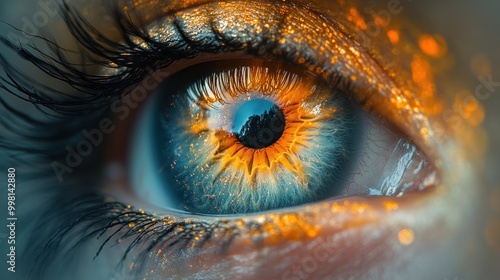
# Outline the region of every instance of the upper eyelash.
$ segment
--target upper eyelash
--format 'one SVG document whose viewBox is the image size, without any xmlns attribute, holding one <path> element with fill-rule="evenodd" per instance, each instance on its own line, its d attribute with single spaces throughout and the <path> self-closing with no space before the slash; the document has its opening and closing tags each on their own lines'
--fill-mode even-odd
<svg viewBox="0 0 500 280">
<path fill-rule="evenodd" d="M 82 57 L 83 62 L 79 64 L 73 64 L 67 56 L 66 51 L 55 43 L 49 43 L 52 54 L 43 53 L 33 45 L 30 50 L 20 45 L 16 45 L 4 38 L 0 38 L 5 45 L 14 51 L 21 57 L 29 61 L 52 78 L 65 82 L 79 92 L 82 96 L 72 98 L 55 88 L 50 88 L 36 81 L 30 81 L 28 76 L 18 71 L 0 54 L 0 62 L 8 78 L 1 77 L 0 87 L 17 96 L 23 98 L 20 93 L 26 95 L 24 99 L 32 103 L 42 105 L 60 113 L 81 115 L 83 113 L 89 113 L 103 107 L 124 95 L 125 85 L 137 85 L 148 73 L 145 68 L 152 60 L 156 63 L 162 60 L 163 67 L 173 63 L 173 59 L 168 56 L 168 50 L 161 53 L 163 60 L 151 56 L 151 51 L 147 52 L 128 38 L 132 36 L 136 36 L 148 41 L 147 35 L 136 27 L 121 13 L 115 8 L 113 14 L 115 23 L 123 38 L 123 42 L 118 43 L 111 40 L 98 31 L 79 14 L 63 2 L 61 8 L 62 16 L 72 35 L 84 48 L 86 52 L 96 55 L 104 60 L 91 59 L 89 54 Z M 95 65 L 100 65 L 109 68 L 111 62 L 118 68 L 127 70 L 115 75 L 92 75 L 86 72 L 85 60 L 90 60 Z M 59 96 L 67 96 L 62 100 L 49 96 L 55 94 Z M 186 54 L 177 53 L 181 57 L 185 58 Z M 131 54 L 126 56 L 122 53 Z M 34 88 L 38 90 L 29 89 Z"/>
<path fill-rule="evenodd" d="M 44 106 L 59 113 L 79 115 L 92 112 L 109 104 L 126 94 L 125 89 L 131 85 L 137 85 L 150 71 L 169 66 L 177 60 L 184 58 L 192 58 L 197 54 L 194 41 L 185 41 L 179 46 L 168 44 L 164 44 L 153 41 L 146 31 L 137 28 L 135 24 L 116 7 L 112 7 L 113 20 L 123 40 L 119 42 L 109 39 L 88 22 L 83 16 L 63 2 L 61 8 L 62 16 L 72 35 L 85 49 L 85 51 L 102 59 L 91 59 L 89 55 L 81 57 L 83 60 L 90 59 L 94 65 L 99 65 L 108 69 L 113 68 L 120 69 L 119 73 L 114 75 L 92 75 L 83 70 L 78 69 L 85 63 L 73 64 L 65 54 L 66 50 L 47 39 L 44 39 L 51 49 L 52 54 L 44 53 L 34 46 L 30 47 L 32 51 L 20 45 L 16 45 L 1 36 L 0 39 L 6 46 L 14 51 L 21 57 L 31 62 L 38 68 L 53 78 L 64 82 L 76 89 L 82 96 L 70 98 L 65 92 L 61 92 L 55 88 L 48 88 L 43 84 L 32 80 L 26 75 L 17 71 L 0 53 L 0 62 L 8 78 L 1 77 L 0 87 L 20 98 L 35 104 Z M 139 38 L 149 44 L 146 49 L 129 38 Z M 51 97 L 55 92 L 57 96 L 67 96 L 62 100 Z M 180 28 L 178 33 L 183 34 Z M 24 98 L 20 93 L 26 95 Z M 29 90 L 34 88 L 39 90 Z M 222 50 L 213 50 L 219 52 Z"/>
<path fill-rule="evenodd" d="M 62 48 L 47 38 L 42 38 L 50 48 L 51 52 L 45 53 L 35 46 L 26 47 L 12 43 L 6 38 L 0 37 L 3 44 L 15 52 L 21 57 L 29 61 L 52 78 L 63 82 L 74 88 L 80 94 L 72 95 L 36 81 L 31 81 L 27 75 L 18 71 L 0 53 L 0 63 L 8 77 L 0 77 L 0 87 L 13 94 L 29 102 L 46 107 L 56 112 L 66 115 L 80 115 L 93 112 L 119 99 L 128 93 L 126 89 L 137 85 L 151 72 L 167 67 L 180 59 L 195 57 L 202 50 L 207 53 L 216 53 L 243 50 L 247 48 L 248 53 L 259 52 L 259 56 L 271 55 L 276 46 L 266 46 L 264 54 L 259 45 L 249 48 L 240 42 L 234 42 L 212 30 L 220 46 L 215 47 L 207 42 L 190 39 L 177 17 L 173 18 L 172 24 L 181 38 L 177 43 L 171 43 L 176 40 L 170 39 L 168 43 L 155 41 L 144 28 L 145 23 L 139 21 L 140 28 L 132 20 L 130 15 L 126 15 L 115 6 L 111 6 L 111 14 L 115 25 L 122 41 L 118 42 L 102 34 L 79 13 L 63 1 L 60 7 L 62 16 L 71 34 L 83 48 L 84 54 L 80 63 L 73 63 L 67 56 L 68 50 Z M 91 65 L 100 66 L 104 69 L 118 69 L 117 74 L 89 74 L 86 69 Z M 339 85 L 350 80 L 343 79 L 338 75 L 329 78 L 330 84 Z M 262 42 L 259 44 L 269 44 L 269 42 Z M 287 60 L 286 56 L 281 59 Z"/>
</svg>

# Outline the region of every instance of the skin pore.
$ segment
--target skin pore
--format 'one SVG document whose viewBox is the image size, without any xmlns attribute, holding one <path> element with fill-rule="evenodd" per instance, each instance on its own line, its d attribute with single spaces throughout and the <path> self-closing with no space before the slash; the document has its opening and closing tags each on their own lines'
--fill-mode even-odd
<svg viewBox="0 0 500 280">
<path fill-rule="evenodd" d="M 134 238 L 120 238 L 132 225 L 111 227 L 99 236 L 93 236 L 67 253 L 88 230 L 89 224 L 78 224 L 62 237 L 57 251 L 43 256 L 45 279 L 163 279 L 167 278 L 314 279 L 489 279 L 495 273 L 491 264 L 498 263 L 498 228 L 495 223 L 495 210 L 498 191 L 490 187 L 497 182 L 489 170 L 498 152 L 494 147 L 488 147 L 482 122 L 487 129 L 498 113 L 490 111 L 489 103 L 499 104 L 495 95 L 487 96 L 487 87 L 477 89 L 493 70 L 495 59 L 488 48 L 472 50 L 457 46 L 454 32 L 435 31 L 433 22 L 422 20 L 430 5 L 401 1 L 380 1 L 376 4 L 369 1 L 314 1 L 311 7 L 299 1 L 286 1 L 264 11 L 254 1 L 236 1 L 233 7 L 219 5 L 214 11 L 225 9 L 218 19 L 237 14 L 233 21 L 259 16 L 262 23 L 270 17 L 291 14 L 289 26 L 297 19 L 309 20 L 316 29 L 298 25 L 290 29 L 305 36 L 307 45 L 323 54 L 335 53 L 354 58 L 348 61 L 352 67 L 343 74 L 356 77 L 356 81 L 366 91 L 360 91 L 354 99 L 365 101 L 364 108 L 389 120 L 421 149 L 438 170 L 439 178 L 432 188 L 399 197 L 348 197 L 268 212 L 222 218 L 213 216 L 195 216 L 162 209 L 136 197 L 127 175 L 127 148 L 132 126 L 141 106 L 122 121 L 117 116 L 109 115 L 116 127 L 99 148 L 99 166 L 75 168 L 62 183 L 57 180 L 50 165 L 53 158 L 43 160 L 35 166 L 25 166 L 13 158 L 2 164 L 2 170 L 15 166 L 19 171 L 18 256 L 14 279 L 38 278 L 32 268 L 40 261 L 37 257 L 48 240 L 30 244 L 37 236 L 49 239 L 56 234 L 56 220 L 63 220 L 63 211 L 84 187 L 91 191 L 101 191 L 123 205 L 113 204 L 102 210 L 122 214 L 133 209 L 138 221 L 148 221 L 160 232 L 175 224 L 174 233 L 181 235 L 195 222 L 204 225 L 218 225 L 217 230 L 189 231 L 200 235 L 207 231 L 213 235 L 201 247 L 193 240 L 193 247 L 182 250 L 160 243 L 146 256 L 139 272 L 140 257 L 146 246 L 134 246 L 122 263 L 121 259 Z M 53 6 L 36 6 L 31 11 L 19 2 L 1 3 L 1 19 L 20 28 L 38 11 L 45 11 L 47 23 L 33 31 L 66 48 L 80 50 L 58 15 L 52 14 Z M 211 1 L 134 1 L 119 1 L 120 8 L 137 16 L 133 22 L 150 22 L 171 12 L 201 6 Z M 117 37 L 108 16 L 100 1 L 70 1 L 92 25 L 110 37 Z M 15 55 L 6 56 L 12 65 L 26 69 L 33 80 L 58 84 Z M 330 49 L 314 40 L 323 36 L 331 23 L 338 22 L 335 45 Z M 2 99 L 36 115 L 37 109 L 25 102 L 20 102 L 2 90 Z M 45 179 L 28 179 L 34 169 L 49 170 Z M 196 62 L 185 60 L 167 69 L 173 73 Z M 112 166 L 122 171 L 116 176 L 101 175 Z M 45 51 L 41 40 L 24 36 L 15 30 L 22 39 L 35 42 Z M 2 35 L 7 38 L 12 29 L 5 25 Z M 321 11 L 321 16 L 314 17 L 306 9 Z M 1 275 L 11 279 L 13 274 L 2 270 Z M 230 236 L 231 240 L 221 253 L 220 248 Z M 2 128 L 0 134 L 13 138 Z M 103 240 L 112 240 L 100 249 Z M 141 216 L 141 212 L 154 213 L 149 216 Z M 2 54 L 12 52 L 2 47 Z M 72 89 L 62 83 L 61 88 Z"/>
</svg>

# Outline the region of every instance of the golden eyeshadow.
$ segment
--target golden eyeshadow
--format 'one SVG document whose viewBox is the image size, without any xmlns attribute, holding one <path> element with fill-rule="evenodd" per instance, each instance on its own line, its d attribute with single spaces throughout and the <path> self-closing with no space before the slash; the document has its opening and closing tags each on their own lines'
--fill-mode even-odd
<svg viewBox="0 0 500 280">
<path fill-rule="evenodd" d="M 434 128 L 429 121 L 429 117 L 438 113 L 441 108 L 435 98 L 432 73 L 427 71 L 430 65 L 417 49 L 411 49 L 412 56 L 402 52 L 401 62 L 391 61 L 390 68 L 380 63 L 386 61 L 377 61 L 380 57 L 366 51 L 366 47 L 377 51 L 374 42 L 365 46 L 359 45 L 355 40 L 360 38 L 348 36 L 349 29 L 334 20 L 327 19 L 313 8 L 307 9 L 290 2 L 281 3 L 248 1 L 247 2 L 214 2 L 177 12 L 173 15 L 167 15 L 164 20 L 153 21 L 148 28 L 150 36 L 166 42 L 172 35 L 172 23 L 180 25 L 184 30 L 183 35 L 192 41 L 208 40 L 211 42 L 219 36 L 230 46 L 235 46 L 257 56 L 265 55 L 276 60 L 285 58 L 322 77 L 328 82 L 335 83 L 331 78 L 333 74 L 342 76 L 352 81 L 356 100 L 368 109 L 389 119 L 412 138 L 425 151 L 430 153 L 435 137 Z M 408 60 L 414 65 L 413 76 L 407 76 L 405 70 L 397 73 L 392 71 Z M 393 46 L 385 33 L 381 31 L 388 46 L 397 49 L 408 50 L 408 45 Z M 362 17 L 362 12 L 355 12 L 347 5 L 343 8 L 351 16 Z M 401 32 L 393 28 L 392 36 L 402 37 Z M 377 24 L 384 24 L 378 19 Z"/>
</svg>

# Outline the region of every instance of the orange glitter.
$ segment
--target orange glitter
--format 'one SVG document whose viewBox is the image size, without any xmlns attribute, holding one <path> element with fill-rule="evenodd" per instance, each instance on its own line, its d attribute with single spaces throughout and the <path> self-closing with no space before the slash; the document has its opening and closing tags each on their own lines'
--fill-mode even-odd
<svg viewBox="0 0 500 280">
<path fill-rule="evenodd" d="M 361 214 L 365 212 L 370 210 L 369 206 L 367 203 L 355 202 L 345 201 L 341 204 L 337 203 L 333 203 L 331 207 L 331 211 L 334 213 L 344 213 L 357 214 Z"/>
<path fill-rule="evenodd" d="M 412 78 L 415 83 L 422 88 L 421 95 L 422 98 L 427 98 L 433 96 L 435 91 L 435 85 L 433 81 L 433 77 L 432 70 L 430 63 L 419 55 L 415 55 L 412 62 L 411 66 L 412 72 Z"/>
<path fill-rule="evenodd" d="M 266 242 L 268 242 L 268 245 L 273 245 L 278 244 L 286 240 L 290 240 L 294 241 L 298 240 L 302 240 L 305 238 L 315 238 L 321 232 L 321 227 L 315 225 L 308 222 L 302 217 L 295 213 L 287 213 L 289 214 L 273 215 L 269 215 L 273 222 L 264 223 L 263 230 L 267 237 Z"/>
</svg>

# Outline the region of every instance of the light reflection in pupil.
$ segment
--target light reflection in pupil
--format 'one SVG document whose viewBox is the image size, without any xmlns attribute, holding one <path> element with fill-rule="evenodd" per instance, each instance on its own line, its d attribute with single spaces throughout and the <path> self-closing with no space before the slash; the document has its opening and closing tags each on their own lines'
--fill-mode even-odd
<svg viewBox="0 0 500 280">
<path fill-rule="evenodd" d="M 281 138 L 285 127 L 285 118 L 280 108 L 271 101 L 264 99 L 253 99 L 242 104 L 236 113 L 234 118 L 233 129 L 238 140 L 246 147 L 257 149 L 265 148 L 273 144 Z"/>
</svg>

